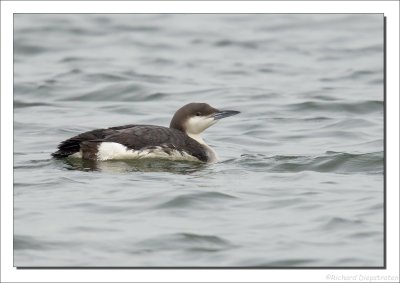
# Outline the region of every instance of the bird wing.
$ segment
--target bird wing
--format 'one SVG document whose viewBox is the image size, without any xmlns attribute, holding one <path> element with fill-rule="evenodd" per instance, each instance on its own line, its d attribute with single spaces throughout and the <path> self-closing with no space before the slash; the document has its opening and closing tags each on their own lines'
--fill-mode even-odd
<svg viewBox="0 0 400 283">
<path fill-rule="evenodd" d="M 153 149 L 156 147 L 160 147 L 167 152 L 174 150 L 180 151 L 181 153 L 185 152 L 197 158 L 202 161 L 207 161 L 207 155 L 206 151 L 201 144 L 191 138 L 181 131 L 160 126 L 136 125 L 137 126 L 119 130 L 117 132 L 105 137 L 102 141 L 105 142 L 115 142 L 123 145 L 130 149 L 136 150 L 147 149 Z"/>
<path fill-rule="evenodd" d="M 66 157 L 82 150 L 89 159 L 93 159 L 97 148 L 97 144 L 104 142 L 113 142 L 121 144 L 132 150 L 153 149 L 151 148 L 160 147 L 167 152 L 174 150 L 180 151 L 181 153 L 185 152 L 197 158 L 202 161 L 207 161 L 208 157 L 206 151 L 202 145 L 179 130 L 158 126 L 129 124 L 129 125 L 94 130 L 83 133 L 61 142 L 58 147 L 58 151 L 52 154 L 55 157 Z"/>
<path fill-rule="evenodd" d="M 95 140 L 99 139 L 103 139 L 107 136 L 111 135 L 119 130 L 129 128 L 137 126 L 133 124 L 126 125 L 117 127 L 113 127 L 105 129 L 97 129 L 90 131 L 82 133 L 66 140 L 61 142 L 58 146 L 58 151 L 52 153 L 52 156 L 61 158 L 66 157 L 70 155 L 80 151 L 80 142 Z"/>
</svg>

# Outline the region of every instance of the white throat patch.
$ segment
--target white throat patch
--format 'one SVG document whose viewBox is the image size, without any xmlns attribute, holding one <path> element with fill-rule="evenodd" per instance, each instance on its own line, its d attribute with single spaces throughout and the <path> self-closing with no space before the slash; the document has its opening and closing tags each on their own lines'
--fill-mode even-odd
<svg viewBox="0 0 400 283">
<path fill-rule="evenodd" d="M 217 122 L 213 117 L 195 116 L 193 116 L 186 121 L 185 125 L 185 129 L 187 134 L 195 135 L 199 135 L 201 133 L 206 129 Z"/>
</svg>

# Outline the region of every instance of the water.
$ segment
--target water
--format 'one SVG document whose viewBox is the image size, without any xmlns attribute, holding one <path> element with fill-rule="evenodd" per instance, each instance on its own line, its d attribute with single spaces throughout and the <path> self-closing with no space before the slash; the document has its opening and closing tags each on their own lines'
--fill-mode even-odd
<svg viewBox="0 0 400 283">
<path fill-rule="evenodd" d="M 19 266 L 83 266 L 260 267 L 383 266 L 383 15 L 245 15 L 121 15 L 15 14 L 14 22 L 14 265 Z M 133 123 L 167 125 L 176 109 L 191 101 L 207 102 L 217 108 L 240 110 L 241 114 L 223 120 L 205 132 L 204 137 L 220 156 L 220 162 L 210 165 L 161 161 L 114 161 L 93 163 L 76 160 L 53 160 L 50 156 L 60 141 L 87 130 Z"/>
</svg>

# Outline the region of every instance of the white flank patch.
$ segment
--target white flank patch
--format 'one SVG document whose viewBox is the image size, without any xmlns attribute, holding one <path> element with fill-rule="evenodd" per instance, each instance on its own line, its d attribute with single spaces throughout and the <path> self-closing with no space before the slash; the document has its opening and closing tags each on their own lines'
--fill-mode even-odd
<svg viewBox="0 0 400 283">
<path fill-rule="evenodd" d="M 82 158 L 82 156 L 81 152 L 77 152 L 73 154 L 68 156 L 68 157 L 77 158 Z"/>
<path fill-rule="evenodd" d="M 97 159 L 100 160 L 121 159 L 126 159 L 139 158 L 137 152 L 132 150 L 127 149 L 127 147 L 121 144 L 112 142 L 103 142 L 98 146 Z"/>
<path fill-rule="evenodd" d="M 166 153 L 161 147 L 156 147 L 156 149 L 135 150 L 131 150 L 122 144 L 110 142 L 102 142 L 98 148 L 97 159 L 102 161 L 107 160 L 135 159 L 152 158 L 157 158 L 175 160 L 200 161 L 195 157 L 190 155 L 184 152 L 183 154 L 176 150 L 172 150 L 170 154 Z"/>
</svg>

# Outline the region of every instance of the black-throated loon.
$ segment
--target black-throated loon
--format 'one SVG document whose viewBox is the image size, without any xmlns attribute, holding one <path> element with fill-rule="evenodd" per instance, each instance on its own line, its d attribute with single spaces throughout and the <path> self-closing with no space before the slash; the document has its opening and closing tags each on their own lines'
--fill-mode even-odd
<svg viewBox="0 0 400 283">
<path fill-rule="evenodd" d="M 218 159 L 214 150 L 204 142 L 200 135 L 207 128 L 216 123 L 220 119 L 241 113 L 239 111 L 229 110 L 218 110 L 205 103 L 189 103 L 181 108 L 176 112 L 171 120 L 169 128 L 160 126 L 148 125 L 138 125 L 132 124 L 123 126 L 92 130 L 75 136 L 60 143 L 57 151 L 51 155 L 57 158 L 61 158 L 71 156 L 91 160 L 129 159 L 152 158 L 163 158 L 173 160 L 186 160 L 208 162 L 214 162 Z"/>
</svg>

